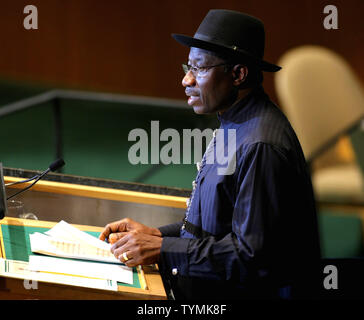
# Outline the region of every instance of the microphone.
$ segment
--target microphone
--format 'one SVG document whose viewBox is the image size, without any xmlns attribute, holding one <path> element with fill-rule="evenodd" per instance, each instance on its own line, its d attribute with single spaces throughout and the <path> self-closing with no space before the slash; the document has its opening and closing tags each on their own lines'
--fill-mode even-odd
<svg viewBox="0 0 364 320">
<path fill-rule="evenodd" d="M 50 164 L 49 168 L 46 170 L 47 172 L 52 171 L 52 172 L 55 171 L 65 165 L 65 163 L 63 159 L 57 159 L 57 160 Z"/>
<path fill-rule="evenodd" d="M 12 183 L 6 184 L 6 186 L 11 186 L 13 185 L 25 183 L 30 181 L 35 180 L 32 184 L 23 189 L 19 191 L 7 198 L 7 200 L 8 200 L 25 191 L 29 189 L 35 184 L 42 178 L 50 171 L 55 171 L 65 165 L 65 163 L 63 159 L 57 159 L 57 160 L 50 164 L 48 168 L 46 170 L 39 174 L 29 179 L 16 182 Z"/>
</svg>

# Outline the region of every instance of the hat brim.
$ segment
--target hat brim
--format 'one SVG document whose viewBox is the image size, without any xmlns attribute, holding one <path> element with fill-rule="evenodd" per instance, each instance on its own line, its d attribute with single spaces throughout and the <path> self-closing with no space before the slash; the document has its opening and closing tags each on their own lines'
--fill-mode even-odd
<svg viewBox="0 0 364 320">
<path fill-rule="evenodd" d="M 185 35 L 179 34 L 172 34 L 172 36 L 175 40 L 183 45 L 190 47 L 194 47 L 199 48 L 218 53 L 224 54 L 230 56 L 240 56 L 245 58 L 259 67 L 262 71 L 271 72 L 275 72 L 279 71 L 282 67 L 276 65 L 254 57 L 245 51 L 241 49 L 234 50 L 230 47 L 219 44 L 213 42 L 202 40 Z"/>
</svg>

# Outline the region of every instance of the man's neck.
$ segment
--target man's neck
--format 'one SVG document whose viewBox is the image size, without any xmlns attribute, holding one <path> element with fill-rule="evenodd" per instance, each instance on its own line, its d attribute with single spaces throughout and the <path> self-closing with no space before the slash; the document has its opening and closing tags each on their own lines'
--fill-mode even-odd
<svg viewBox="0 0 364 320">
<path fill-rule="evenodd" d="M 218 111 L 218 114 L 221 115 L 228 110 L 238 102 L 244 99 L 253 89 L 251 88 L 246 88 L 248 89 L 243 89 L 238 91 L 238 94 L 234 102 L 227 108 Z"/>
</svg>

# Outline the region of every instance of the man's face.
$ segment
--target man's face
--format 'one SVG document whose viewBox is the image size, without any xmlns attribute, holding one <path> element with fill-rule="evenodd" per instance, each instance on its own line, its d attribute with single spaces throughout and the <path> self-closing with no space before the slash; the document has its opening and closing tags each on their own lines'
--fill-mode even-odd
<svg viewBox="0 0 364 320">
<path fill-rule="evenodd" d="M 182 84 L 185 88 L 186 95 L 189 96 L 188 104 L 193 107 L 195 113 L 200 114 L 208 114 L 223 110 L 231 106 L 236 99 L 237 91 L 233 84 L 232 71 L 225 72 L 225 66 L 219 66 L 217 67 L 211 68 L 204 72 L 203 76 L 195 75 L 190 70 L 185 76 L 182 81 Z M 212 66 L 224 63 L 222 59 L 217 57 L 202 49 L 191 47 L 189 55 L 188 64 L 194 67 Z"/>
</svg>

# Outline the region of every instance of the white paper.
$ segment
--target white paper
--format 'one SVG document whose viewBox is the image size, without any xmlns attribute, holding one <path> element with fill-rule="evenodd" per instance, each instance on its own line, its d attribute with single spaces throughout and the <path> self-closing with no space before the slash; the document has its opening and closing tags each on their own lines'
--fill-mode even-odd
<svg viewBox="0 0 364 320">
<path fill-rule="evenodd" d="M 133 284 L 133 273 L 132 269 L 126 266 L 113 264 L 91 262 L 75 261 L 66 259 L 38 256 L 29 256 L 29 270 L 54 273 L 60 274 L 81 276 L 83 277 L 110 280 L 131 284 Z"/>
<path fill-rule="evenodd" d="M 44 233 L 53 237 L 79 243 L 93 246 L 101 249 L 110 251 L 110 247 L 111 245 L 105 242 L 100 240 L 93 236 L 87 233 L 82 231 L 62 220 L 51 229 Z"/>
<path fill-rule="evenodd" d="M 117 282 L 113 280 L 109 279 L 105 280 L 106 279 L 79 277 L 72 275 L 45 273 L 30 270 L 28 262 L 21 261 L 11 260 L 0 258 L 0 275 L 2 276 L 27 280 L 44 282 L 62 284 L 89 288 L 113 291 L 117 291 Z"/>
<path fill-rule="evenodd" d="M 43 234 L 37 232 L 29 235 L 32 252 L 39 253 L 47 255 L 78 259 L 91 260 L 116 263 L 119 264 L 123 264 L 111 253 L 110 249 L 111 245 L 100 240 L 90 235 L 85 232 L 81 231 L 65 222 L 61 221 L 51 229 Z"/>
</svg>

